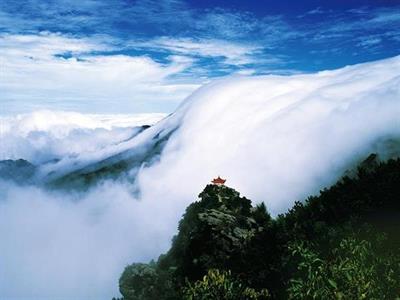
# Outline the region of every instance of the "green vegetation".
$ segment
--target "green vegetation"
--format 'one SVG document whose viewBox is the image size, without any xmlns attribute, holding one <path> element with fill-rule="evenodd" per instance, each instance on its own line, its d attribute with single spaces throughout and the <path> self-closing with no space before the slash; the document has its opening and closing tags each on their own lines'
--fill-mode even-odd
<svg viewBox="0 0 400 300">
<path fill-rule="evenodd" d="M 400 299 L 400 160 L 391 160 L 385 163 L 377 164 L 372 167 L 360 167 L 356 176 L 342 178 L 338 183 L 301 203 L 297 202 L 288 212 L 274 219 L 270 217 L 264 204 L 253 206 L 250 201 L 231 188 L 224 186 L 208 185 L 199 196 L 200 200 L 189 205 L 178 227 L 178 234 L 173 239 L 171 249 L 156 261 L 148 264 L 134 264 L 127 266 L 120 279 L 120 290 L 125 300 L 140 299 L 189 299 L 193 300 L 220 299 Z"/>
<path fill-rule="evenodd" d="M 394 256 L 389 253 L 383 255 L 379 250 L 383 251 L 381 241 L 379 236 L 375 238 L 375 244 L 365 240 L 361 240 L 355 237 L 349 236 L 341 240 L 338 247 L 327 253 L 329 259 L 324 258 L 323 254 L 319 255 L 310 248 L 301 243 L 289 248 L 294 256 L 299 256 L 299 262 L 297 266 L 298 271 L 289 282 L 288 295 L 290 299 L 395 299 L 399 295 L 400 265 L 400 256 Z"/>
<path fill-rule="evenodd" d="M 250 299 L 255 300 L 270 299 L 269 292 L 265 289 L 258 292 L 251 288 L 245 286 L 238 280 L 233 277 L 230 271 L 222 271 L 211 269 L 203 278 L 203 279 L 192 284 L 189 282 L 183 290 L 183 299 L 188 300 L 194 300 L 198 299 L 205 300 L 210 299 L 231 300 L 235 300 L 239 299 L 243 300 Z"/>
</svg>

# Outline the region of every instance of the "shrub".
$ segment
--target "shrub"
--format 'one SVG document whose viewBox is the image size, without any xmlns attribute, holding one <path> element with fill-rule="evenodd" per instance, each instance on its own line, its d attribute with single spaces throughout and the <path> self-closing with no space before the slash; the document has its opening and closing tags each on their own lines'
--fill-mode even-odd
<svg viewBox="0 0 400 300">
<path fill-rule="evenodd" d="M 240 281 L 233 277 L 230 271 L 220 271 L 217 269 L 210 269 L 203 279 L 192 283 L 188 282 L 186 287 L 183 290 L 183 299 L 188 300 L 212 300 L 216 299 L 225 300 L 254 300 L 269 299 L 270 295 L 266 289 L 259 291 L 253 289 L 245 286 Z"/>
<path fill-rule="evenodd" d="M 380 248 L 382 241 L 379 237 L 374 239 L 374 246 L 370 241 L 357 239 L 352 235 L 341 240 L 338 247 L 333 249 L 327 258 L 323 258 L 314 251 L 303 243 L 298 243 L 289 247 L 293 256 L 298 259 L 297 271 L 297 276 L 289 281 L 288 295 L 290 299 L 399 299 L 400 293 L 400 257 L 389 253 L 381 253 Z"/>
</svg>

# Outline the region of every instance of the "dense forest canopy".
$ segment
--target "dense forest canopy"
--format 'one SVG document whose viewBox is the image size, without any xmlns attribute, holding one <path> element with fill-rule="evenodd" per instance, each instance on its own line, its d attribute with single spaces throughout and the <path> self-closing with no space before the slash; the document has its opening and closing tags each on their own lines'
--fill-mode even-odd
<svg viewBox="0 0 400 300">
<path fill-rule="evenodd" d="M 286 213 L 272 219 L 264 203 L 253 206 L 251 201 L 227 186 L 207 185 L 199 196 L 200 200 L 189 205 L 179 224 L 178 233 L 173 239 L 171 249 L 158 259 L 147 264 L 137 263 L 127 266 L 120 278 L 120 289 L 123 299 L 340 299 L 396 299 L 400 297 L 400 159 L 379 163 L 361 164 L 356 175 L 344 177 L 333 186 L 321 191 L 319 195 L 310 197 L 303 202 L 298 202 Z"/>
</svg>

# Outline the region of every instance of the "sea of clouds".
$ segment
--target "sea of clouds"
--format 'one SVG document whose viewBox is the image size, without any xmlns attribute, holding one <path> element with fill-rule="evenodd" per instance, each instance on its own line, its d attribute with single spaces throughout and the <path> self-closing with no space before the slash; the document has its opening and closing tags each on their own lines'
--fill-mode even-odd
<svg viewBox="0 0 400 300">
<path fill-rule="evenodd" d="M 76 156 L 82 153 L 92 153 L 97 152 L 105 147 L 128 139 L 134 135 L 138 126 L 154 124 L 165 116 L 163 113 L 127 114 L 106 115 L 102 114 L 83 114 L 75 112 L 41 110 L 35 112 L 10 116 L 0 116 L 0 135 L 1 139 L 0 156 L 0 160 L 11 159 L 24 159 L 36 164 L 42 164 L 50 160 L 59 159 L 70 156 Z"/>
<path fill-rule="evenodd" d="M 147 260 L 155 245 L 147 242 L 146 219 L 143 206 L 132 198 L 129 187 L 109 183 L 105 183 L 88 193 L 80 194 L 73 191 L 65 192 L 50 192 L 35 186 L 18 186 L 8 181 L 0 180 L 0 299 L 110 299 L 118 294 L 118 278 L 124 266 L 133 259 Z M 161 113 L 125 115 L 94 115 L 63 111 L 52 111 L 42 110 L 26 114 L 11 116 L 0 116 L 0 160 L 11 159 L 25 159 L 39 166 L 52 160 L 77 157 L 83 154 L 89 156 L 101 152 L 103 148 L 120 143 L 134 136 L 141 125 L 153 125 L 166 115 Z M 139 240 L 147 244 L 136 247 L 138 234 Z M 149 238 L 153 239 L 156 235 L 152 234 Z"/>
<path fill-rule="evenodd" d="M 105 182 L 85 193 L 48 191 L 32 186 L 19 187 L 3 180 L 0 187 L 0 299 L 23 297 L 32 299 L 41 298 L 109 299 L 117 294 L 118 277 L 125 265 L 134 261 L 145 261 L 156 257 L 168 248 L 171 237 L 176 231 L 177 223 L 187 205 L 196 200 L 197 195 L 212 178 L 218 175 L 227 179 L 226 183 L 257 203 L 264 201 L 273 215 L 283 212 L 297 200 L 301 200 L 336 181 L 348 169 L 355 166 L 372 152 L 379 152 L 382 159 L 399 154 L 400 126 L 400 56 L 389 59 L 313 74 L 286 76 L 232 77 L 218 80 L 199 89 L 184 101 L 177 111 L 131 139 L 135 125 L 143 125 L 144 121 L 130 123 L 129 117 L 105 121 L 99 117 L 76 114 L 58 127 L 51 122 L 71 113 L 41 112 L 42 116 L 35 119 L 35 113 L 2 121 L 1 149 L 3 158 L 24 158 L 39 164 L 55 158 L 70 157 L 62 163 L 54 163 L 53 168 L 70 168 L 93 156 L 92 163 L 98 156 L 98 152 L 114 154 L 127 149 L 142 148 L 146 141 L 156 138 L 163 132 L 173 132 L 163 150 L 158 162 L 141 169 L 135 183 L 140 189 L 140 196 L 134 196 L 128 183 Z M 163 116 L 148 116 L 155 122 Z"/>
</svg>

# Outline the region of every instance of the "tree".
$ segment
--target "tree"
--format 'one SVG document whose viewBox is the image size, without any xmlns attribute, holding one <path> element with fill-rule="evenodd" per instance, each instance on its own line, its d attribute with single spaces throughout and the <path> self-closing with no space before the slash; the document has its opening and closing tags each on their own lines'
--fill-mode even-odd
<svg viewBox="0 0 400 300">
<path fill-rule="evenodd" d="M 192 283 L 188 282 L 186 286 L 183 290 L 183 299 L 188 300 L 212 300 L 216 299 L 223 300 L 255 300 L 270 299 L 270 295 L 266 289 L 259 291 L 253 289 L 245 286 L 243 283 L 233 277 L 230 271 L 220 271 L 216 269 L 210 269 L 203 279 Z"/>
<path fill-rule="evenodd" d="M 158 269 L 156 264 L 153 262 L 148 263 L 150 264 L 135 263 L 126 267 L 119 280 L 120 291 L 124 300 L 143 300 L 166 299 L 176 299 L 176 295 L 175 288 L 171 281 L 171 274 Z"/>
<path fill-rule="evenodd" d="M 297 270 L 297 274 L 289 281 L 288 295 L 289 299 L 400 299 L 400 286 L 399 282 L 400 274 L 400 256 L 389 253 L 382 253 L 382 239 L 375 237 L 373 246 L 371 242 L 365 240 L 361 240 L 353 236 L 349 236 L 341 240 L 338 247 L 332 250 L 329 257 L 324 258 L 313 250 L 311 246 L 306 246 L 304 242 L 295 244 L 290 247 L 292 255 L 298 259 Z"/>
</svg>

